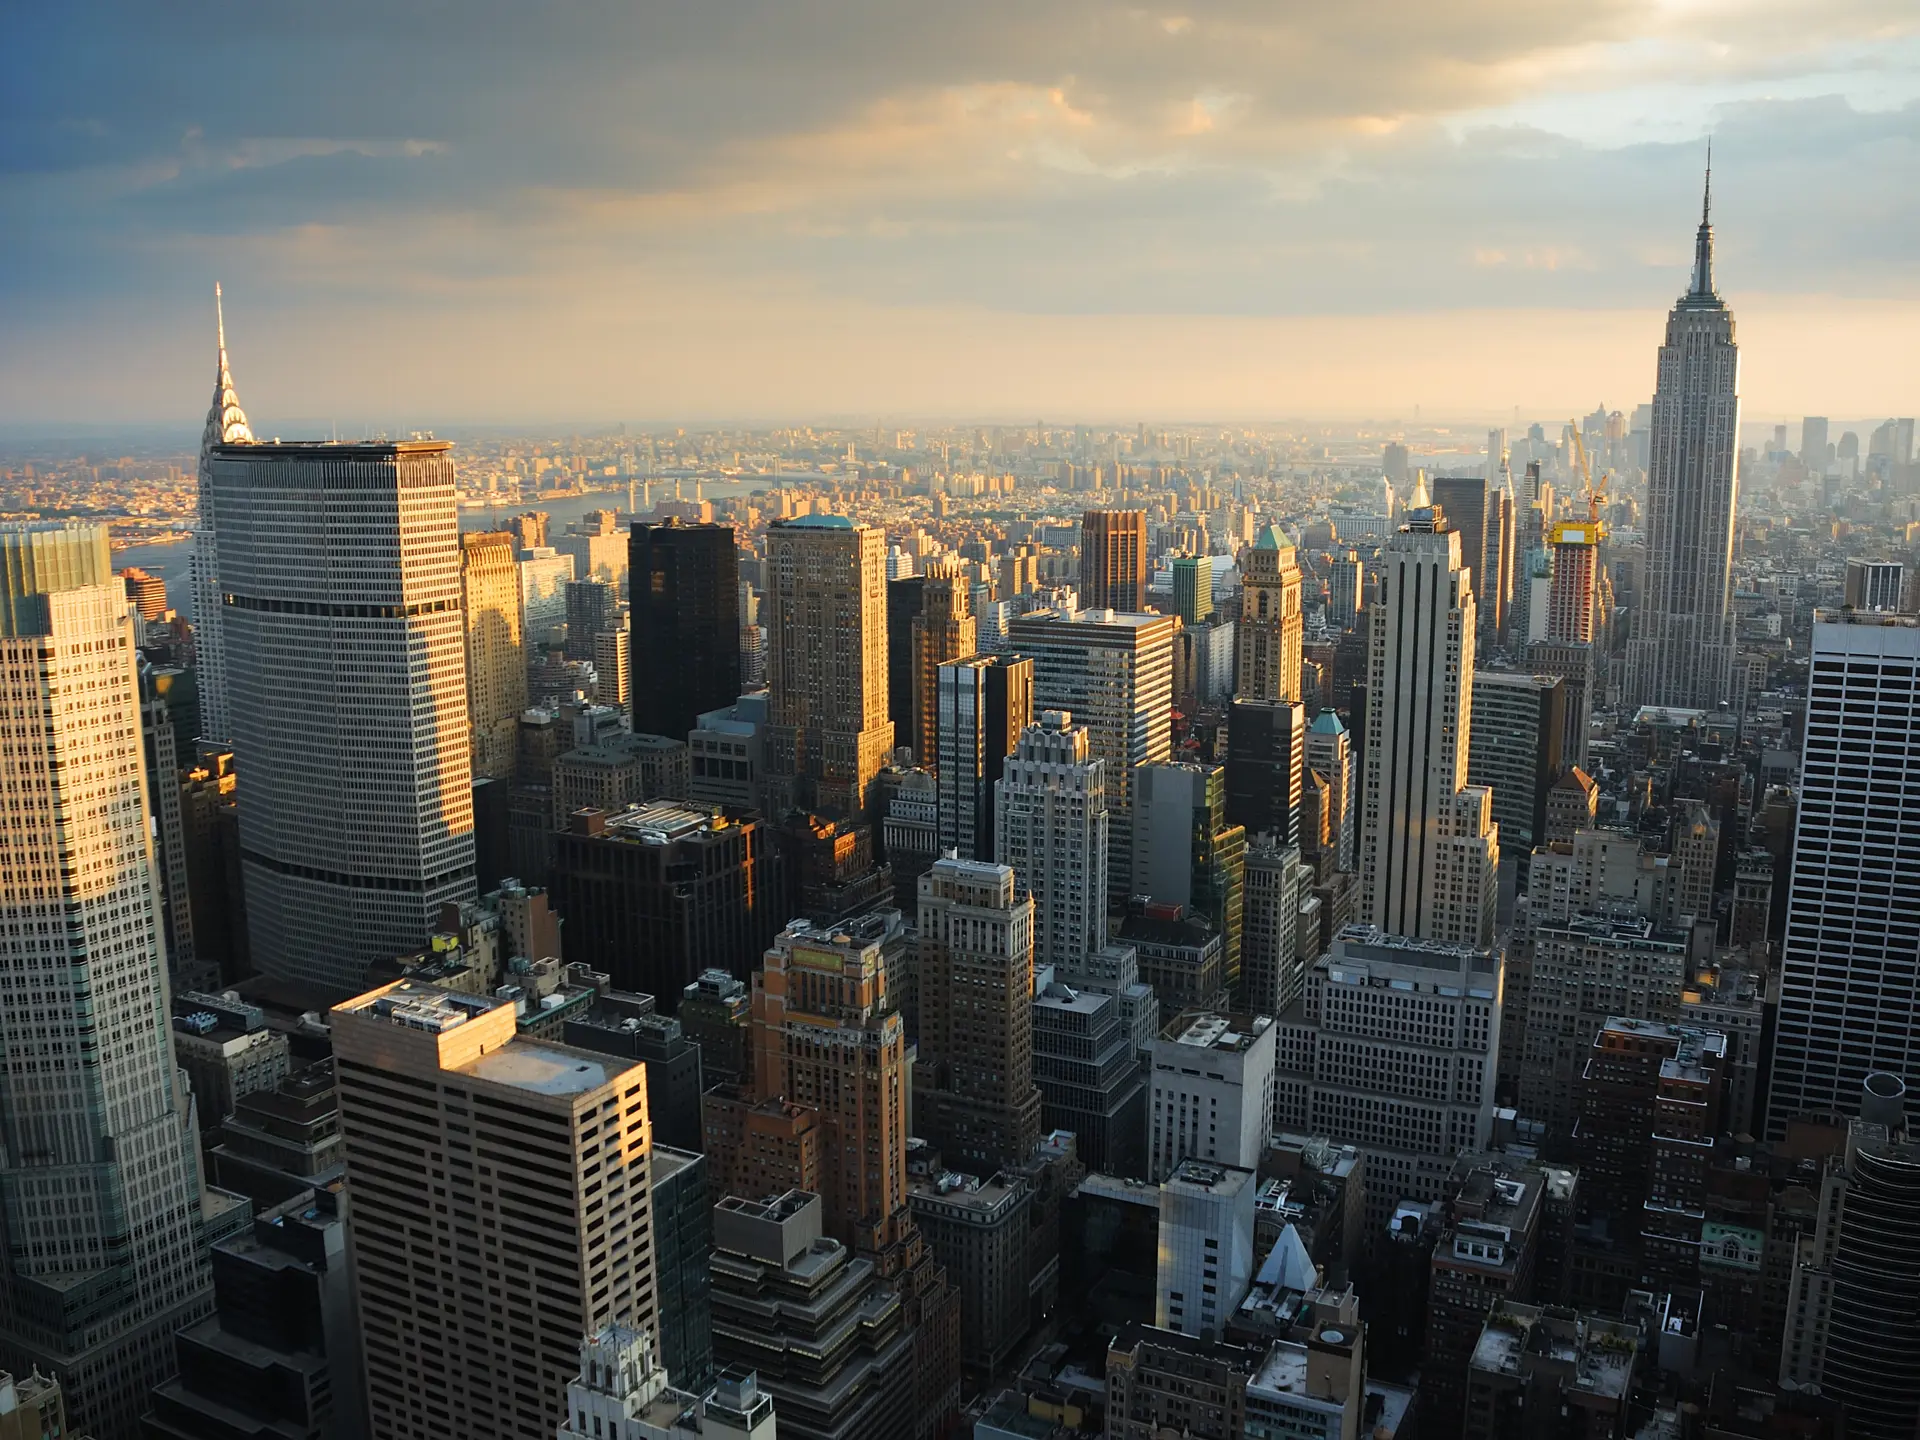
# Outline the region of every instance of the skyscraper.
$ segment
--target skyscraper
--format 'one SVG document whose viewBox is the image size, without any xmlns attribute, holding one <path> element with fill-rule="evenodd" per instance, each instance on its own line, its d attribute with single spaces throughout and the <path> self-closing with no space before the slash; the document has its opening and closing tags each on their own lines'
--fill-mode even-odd
<svg viewBox="0 0 1920 1440">
<path fill-rule="evenodd" d="M 1286 846 L 1300 842 L 1301 806 L 1304 781 L 1307 726 L 1305 706 L 1297 702 L 1262 700 L 1243 696 L 1235 699 L 1229 709 L 1225 782 L 1227 820 L 1244 827 L 1249 835 L 1269 833 Z"/>
<path fill-rule="evenodd" d="M 1692 283 L 1670 313 L 1659 357 L 1653 409 L 1647 509 L 1647 575 L 1628 647 L 1626 693 L 1628 708 L 1650 705 L 1712 709 L 1733 698 L 1735 652 L 1730 586 L 1734 515 L 1738 485 L 1739 368 L 1733 316 L 1713 287 L 1709 184 L 1698 231 Z"/>
<path fill-rule="evenodd" d="M 1780 1377 L 1845 1404 L 1846 1434 L 1872 1440 L 1904 1440 L 1920 1431 L 1920 1203 L 1920 1139 L 1905 1112 L 1907 1087 L 1897 1074 L 1879 1073 L 1869 1076 L 1848 1129 L 1844 1152 L 1827 1160 L 1814 1235 L 1801 1240 L 1787 1308 L 1787 1329 Z"/>
<path fill-rule="evenodd" d="M 220 445 L 213 450 L 211 494 L 234 751 L 240 772 L 239 819 L 252 956 L 261 972 L 346 994 L 359 990 L 369 964 L 422 947 L 444 901 L 472 898 L 476 889 L 459 539 L 450 443 L 426 441 Z"/>
<path fill-rule="evenodd" d="M 684 739 L 697 725 L 700 714 L 732 705 L 741 691 L 741 673 L 738 562 L 733 527 L 669 521 L 631 526 L 629 546 L 632 640 L 630 673 L 634 731 Z"/>
<path fill-rule="evenodd" d="M 910 744 L 915 684 L 913 630 L 915 621 L 921 612 L 927 580 L 924 575 L 889 576 L 886 586 L 887 682 L 889 716 L 896 717 L 897 738 Z"/>
<path fill-rule="evenodd" d="M 1471 677 L 1473 723 L 1468 748 L 1468 783 L 1491 791 L 1493 813 L 1505 851 L 1519 867 L 1519 885 L 1524 889 L 1527 863 L 1532 847 L 1546 843 L 1547 794 L 1566 768 L 1565 752 L 1567 686 L 1556 676 L 1500 670 L 1476 670 Z"/>
<path fill-rule="evenodd" d="M 590 661 L 594 659 L 596 638 L 610 626 L 617 599 L 614 587 L 606 582 L 588 578 L 569 581 L 565 589 L 567 634 L 565 652 L 568 659 Z"/>
<path fill-rule="evenodd" d="M 1105 787 L 1106 761 L 1093 756 L 1088 728 L 1074 724 L 1071 712 L 1050 709 L 1024 730 L 997 786 L 995 860 L 1012 868 L 1023 893 L 1034 897 L 1034 964 L 1077 971 L 1088 952 L 1105 944 L 1109 820 Z"/>
<path fill-rule="evenodd" d="M 1305 740 L 1306 768 L 1326 780 L 1329 791 L 1329 810 L 1327 825 L 1336 869 L 1350 872 L 1354 863 L 1354 849 L 1357 839 L 1355 820 L 1356 777 L 1350 736 L 1334 710 L 1324 708 L 1308 726 Z"/>
<path fill-rule="evenodd" d="M 1082 518 L 1079 600 L 1088 609 L 1110 609 L 1126 613 L 1145 611 L 1147 571 L 1147 541 L 1145 513 L 1138 510 L 1086 511 Z"/>
<path fill-rule="evenodd" d="M 353 1214 L 350 1242 L 365 1349 L 368 1412 L 373 1440 L 453 1433 L 476 1438 L 542 1434 L 563 1411 L 580 1339 L 606 1325 L 653 1326 L 656 1304 L 650 1194 L 650 1134 L 644 1066 L 517 1035 L 515 1003 L 403 980 L 338 1005 L 330 1015 Z M 429 1177 L 445 1199 L 424 1207 L 420 1192 Z"/>
<path fill-rule="evenodd" d="M 1108 873 L 1109 894 L 1124 898 L 1132 887 L 1132 777 L 1135 766 L 1165 762 L 1171 755 L 1172 660 L 1177 621 L 1174 617 L 1100 610 L 1065 613 L 1046 610 L 1018 618 L 1010 627 L 1010 647 L 1035 660 L 1035 706 L 1068 712 L 1089 730 L 1092 756 L 1108 761 L 1105 780 L 1110 819 Z"/>
<path fill-rule="evenodd" d="M 217 364 L 215 385 L 199 451 L 197 512 L 191 568 L 191 585 L 201 721 L 200 738 L 222 747 L 232 744 L 223 627 L 222 589 L 218 576 L 218 547 L 213 510 L 211 462 L 215 446 L 249 444 L 254 438 L 237 397 L 228 362 L 220 285 L 216 283 Z"/>
<path fill-rule="evenodd" d="M 1417 485 L 1403 527 L 1384 547 L 1381 589 L 1369 617 L 1369 658 L 1360 861 L 1362 919 L 1389 934 L 1480 947 L 1491 943 L 1497 895 L 1498 830 L 1492 819 L 1490 793 L 1467 782 L 1476 609 L 1457 534 Z"/>
<path fill-rule="evenodd" d="M 462 535 L 462 580 L 467 686 L 474 779 L 512 780 L 515 772 L 519 715 L 527 708 L 527 663 L 522 637 L 520 575 L 513 535 L 505 532 L 470 532 Z"/>
<path fill-rule="evenodd" d="M 1224 983 L 1238 994 L 1248 831 L 1228 817 L 1225 767 L 1191 762 L 1173 762 L 1140 767 L 1135 776 L 1137 822 L 1134 831 L 1133 891 L 1204 916 L 1220 934 Z"/>
<path fill-rule="evenodd" d="M 982 1175 L 1027 1162 L 1040 1140 L 1041 1095 L 1033 1080 L 1033 899 L 1017 892 L 1015 874 L 1008 865 L 951 858 L 939 859 L 920 880 L 918 917 L 919 1053 L 915 1073 L 915 1128 L 954 1166 Z"/>
<path fill-rule="evenodd" d="M 1235 693 L 1246 698 L 1265 701 L 1301 701 L 1303 643 L 1302 580 L 1293 545 L 1272 525 L 1262 530 L 1253 545 L 1241 551 L 1242 605 L 1238 631 L 1238 669 Z"/>
<path fill-rule="evenodd" d="M 1828 461 L 1829 435 L 1829 422 L 1827 417 L 1807 416 L 1803 420 L 1799 458 L 1804 468 L 1814 477 L 1824 475 Z"/>
<path fill-rule="evenodd" d="M 887 613 L 883 531 L 836 515 L 811 515 L 769 525 L 766 594 L 771 647 L 769 662 L 769 718 L 765 734 L 768 802 L 775 813 L 795 805 L 846 818 L 868 818 L 874 778 L 886 762 L 897 738 L 887 699 Z"/>
<path fill-rule="evenodd" d="M 1351 631 L 1357 622 L 1363 595 L 1364 568 L 1356 550 L 1347 549 L 1330 561 L 1329 578 L 1328 623 L 1343 631 Z"/>
<path fill-rule="evenodd" d="M 1880 1070 L 1902 1076 L 1920 1074 L 1920 1016 L 1912 1001 L 1920 980 L 1920 692 L 1920 619 L 1855 612 L 1850 620 L 1824 610 L 1816 616 L 1811 647 L 1804 754 L 1781 965 L 1780 996 L 1767 1124 L 1769 1137 L 1784 1136 L 1787 1121 L 1804 1113 L 1850 1113 L 1867 1075 Z"/>
<path fill-rule="evenodd" d="M 889 965 L 876 926 L 825 929 L 797 920 L 777 936 L 754 979 L 752 1044 L 756 1094 L 763 1099 L 779 1097 L 815 1109 L 822 1132 L 821 1187 L 828 1232 L 856 1250 L 880 1249 L 888 1223 L 906 1204 L 906 1067 L 904 1026 L 889 989 Z"/>
<path fill-rule="evenodd" d="M 938 786 L 938 843 L 941 851 L 955 850 L 962 859 L 992 859 L 995 820 L 994 788 L 1023 731 L 1032 720 L 1033 668 L 1030 658 L 1004 653 L 953 660 L 939 666 L 937 685 L 938 708 L 936 769 Z"/>
<path fill-rule="evenodd" d="M 911 722 L 914 753 L 922 765 L 937 764 L 939 707 L 938 684 L 940 667 L 949 661 L 972 655 L 977 651 L 977 623 L 971 611 L 969 583 L 958 566 L 937 563 L 926 571 L 921 611 L 912 622 L 914 665 L 914 709 L 911 717 L 902 716 L 896 724 Z"/>
<path fill-rule="evenodd" d="M 0 1193 L 8 1244 L 0 1265 L 0 1367 L 25 1376 L 36 1366 L 61 1377 L 74 1427 L 102 1436 L 134 1434 L 150 1388 L 172 1372 L 172 1333 L 211 1309 L 210 1275 L 200 1246 L 201 1196 L 198 1137 L 172 1045 L 135 670 L 136 642 L 123 583 L 114 575 L 104 526 L 0 528 L 0 1057 Z"/>
<path fill-rule="evenodd" d="M 1210 555 L 1175 557 L 1172 568 L 1174 611 L 1188 628 L 1198 626 L 1213 613 L 1213 563 Z"/>
<path fill-rule="evenodd" d="M 1460 535 L 1461 565 L 1468 573 L 1476 601 L 1476 613 L 1493 611 L 1489 589 L 1489 574 L 1485 561 L 1490 488 L 1486 477 L 1477 476 L 1438 476 L 1429 483 L 1432 503 L 1439 508 L 1451 528 Z"/>
</svg>

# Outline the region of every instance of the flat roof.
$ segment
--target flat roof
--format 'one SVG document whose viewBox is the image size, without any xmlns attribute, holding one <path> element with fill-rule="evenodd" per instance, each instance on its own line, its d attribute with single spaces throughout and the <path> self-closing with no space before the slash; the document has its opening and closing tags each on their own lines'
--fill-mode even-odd
<svg viewBox="0 0 1920 1440">
<path fill-rule="evenodd" d="M 229 458 L 244 458 L 260 456 L 298 455 L 303 456 L 326 455 L 349 459 L 378 459 L 400 454 L 431 454 L 451 451 L 454 442 L 448 440 L 364 441 L 343 442 L 316 440 L 274 441 L 215 444 L 211 453 Z"/>
<path fill-rule="evenodd" d="M 597 1089 L 636 1065 L 614 1067 L 593 1053 L 520 1038 L 458 1067 L 457 1074 L 546 1096 L 571 1096 Z"/>
</svg>

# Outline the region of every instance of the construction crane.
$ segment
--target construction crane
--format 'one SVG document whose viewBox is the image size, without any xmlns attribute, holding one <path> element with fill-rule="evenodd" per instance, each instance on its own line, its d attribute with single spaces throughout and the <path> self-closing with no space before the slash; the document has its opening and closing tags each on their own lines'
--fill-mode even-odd
<svg viewBox="0 0 1920 1440">
<path fill-rule="evenodd" d="M 1597 487 L 1593 479 L 1590 459 L 1583 441 L 1582 433 L 1577 424 L 1569 422 L 1569 430 L 1572 440 L 1575 463 L 1583 482 L 1584 492 L 1587 499 L 1590 524 L 1596 529 L 1596 538 L 1605 538 L 1598 533 L 1603 529 L 1600 519 L 1600 504 L 1610 478 L 1610 472 L 1603 473 Z"/>
</svg>

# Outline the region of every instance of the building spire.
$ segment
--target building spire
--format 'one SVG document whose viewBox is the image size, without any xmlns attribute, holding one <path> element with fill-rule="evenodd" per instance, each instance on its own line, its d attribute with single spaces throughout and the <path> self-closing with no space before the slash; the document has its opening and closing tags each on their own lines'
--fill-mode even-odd
<svg viewBox="0 0 1920 1440">
<path fill-rule="evenodd" d="M 203 463 L 207 451 L 212 445 L 250 443 L 254 440 L 246 415 L 239 402 L 231 374 L 224 333 L 223 295 L 220 283 L 215 281 L 217 354 L 216 381 L 202 442 Z"/>
<path fill-rule="evenodd" d="M 1711 139 L 1709 136 L 1701 221 L 1696 238 L 1696 257 L 1688 298 L 1709 298 L 1713 296 L 1712 263 L 1713 238 L 1711 224 Z"/>
</svg>

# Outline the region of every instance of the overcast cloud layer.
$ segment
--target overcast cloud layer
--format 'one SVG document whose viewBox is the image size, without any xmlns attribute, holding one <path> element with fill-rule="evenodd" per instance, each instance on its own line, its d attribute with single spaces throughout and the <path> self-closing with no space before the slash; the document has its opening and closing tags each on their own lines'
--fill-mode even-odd
<svg viewBox="0 0 1920 1440">
<path fill-rule="evenodd" d="M 225 279 L 243 396 L 257 417 L 356 416 L 369 423 L 859 412 L 1269 415 L 1447 406 L 1480 412 L 1576 398 L 1630 405 L 1649 384 L 1661 313 L 1685 278 L 1707 129 L 1714 135 L 1721 281 L 1742 314 L 1750 408 L 1913 411 L 1920 271 L 1920 9 L 1907 0 L 1299 0 L 1130 7 L 1075 0 L 648 0 L 616 4 L 407 3 L 28 5 L 10 0 L 0 75 L 0 420 L 188 420 L 204 403 L 210 281 Z"/>
</svg>

